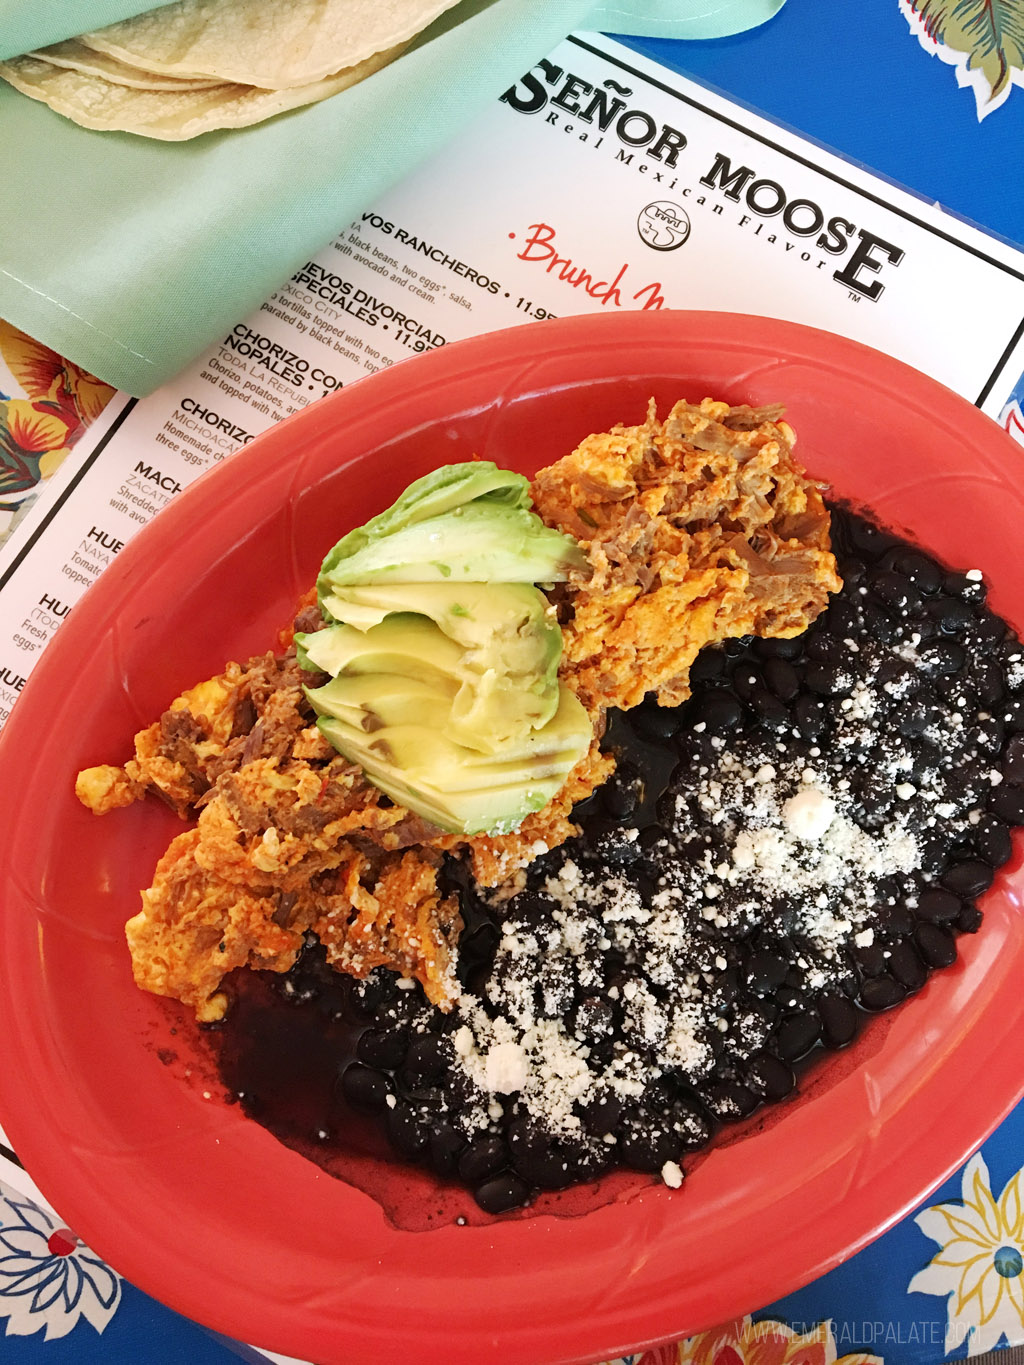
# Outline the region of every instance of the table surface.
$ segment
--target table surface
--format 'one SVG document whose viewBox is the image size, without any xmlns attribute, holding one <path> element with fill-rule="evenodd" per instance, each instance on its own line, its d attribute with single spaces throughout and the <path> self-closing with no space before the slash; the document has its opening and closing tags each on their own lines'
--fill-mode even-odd
<svg viewBox="0 0 1024 1365">
<path fill-rule="evenodd" d="M 776 18 L 757 31 L 699 44 L 623 38 L 636 50 L 764 114 L 1013 243 L 1024 248 L 1024 179 L 1017 169 L 1024 128 L 1024 73 L 1011 69 L 1005 95 L 992 100 L 983 79 L 992 62 L 952 65 L 950 49 L 918 36 L 907 0 L 862 0 L 856 7 L 790 0 Z M 970 1161 L 916 1211 L 855 1257 L 805 1288 L 711 1334 L 625 1359 L 631 1365 L 700 1361 L 712 1365 L 873 1365 L 925 1365 L 999 1349 L 1003 1365 L 1021 1365 L 1024 1340 L 1024 1193 L 1024 1104 L 1017 1107 Z M 223 1365 L 234 1359 L 265 1360 L 262 1354 L 215 1336 L 154 1302 L 74 1244 L 55 1218 L 23 1191 L 32 1188 L 21 1172 L 0 1157 L 0 1317 L 6 1324 L 0 1355 L 14 1365 L 39 1360 L 55 1365 L 143 1360 L 153 1365 Z M 1023 0 L 1005 0 L 1024 29 Z"/>
</svg>

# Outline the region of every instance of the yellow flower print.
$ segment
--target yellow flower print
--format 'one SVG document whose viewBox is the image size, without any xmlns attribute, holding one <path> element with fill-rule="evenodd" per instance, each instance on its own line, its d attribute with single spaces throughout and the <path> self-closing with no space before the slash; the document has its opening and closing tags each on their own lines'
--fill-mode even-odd
<svg viewBox="0 0 1024 1365">
<path fill-rule="evenodd" d="M 947 1353 L 970 1336 L 969 1355 L 981 1354 L 994 1349 L 1004 1332 L 1012 1343 L 1024 1334 L 1024 1198 L 1021 1187 L 1024 1170 L 1018 1171 L 1007 1184 L 997 1200 L 991 1191 L 988 1167 L 979 1152 L 969 1162 L 962 1177 L 962 1201 L 935 1205 L 918 1214 L 915 1221 L 924 1233 L 941 1247 L 928 1266 L 913 1277 L 907 1291 L 948 1296 L 946 1347 Z"/>
<path fill-rule="evenodd" d="M 97 417 L 115 392 L 113 388 L 0 319 L 0 356 L 11 375 L 30 400 L 46 402 L 59 410 L 71 427 L 89 423 Z"/>
<path fill-rule="evenodd" d="M 36 456 L 67 446 L 69 434 L 69 423 L 59 415 L 41 408 L 28 400 L 10 399 L 4 406 L 5 443 Z"/>
<path fill-rule="evenodd" d="M 98 416 L 115 390 L 0 319 L 0 386 L 5 392 L 11 381 L 26 394 L 25 398 L 0 394 L 0 544 L 17 514 L 29 506 L 36 495 L 38 484 L 56 472 L 84 427 Z"/>
</svg>

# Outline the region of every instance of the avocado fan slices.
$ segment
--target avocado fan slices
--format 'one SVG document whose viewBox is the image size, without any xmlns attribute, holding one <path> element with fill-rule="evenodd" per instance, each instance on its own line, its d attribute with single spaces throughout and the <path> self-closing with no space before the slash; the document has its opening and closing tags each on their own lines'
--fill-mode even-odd
<svg viewBox="0 0 1024 1365">
<path fill-rule="evenodd" d="M 324 687 L 306 689 L 324 737 L 386 794 L 446 832 L 506 834 L 550 801 L 592 742 L 593 728 L 585 709 L 558 677 L 563 638 L 554 611 L 537 584 L 565 581 L 570 570 L 587 564 L 574 539 L 546 526 L 532 510 L 527 479 L 483 460 L 445 467 L 412 483 L 391 507 L 341 539 L 325 558 L 316 586 L 325 629 L 295 636 L 302 667 L 331 675 Z"/>
</svg>

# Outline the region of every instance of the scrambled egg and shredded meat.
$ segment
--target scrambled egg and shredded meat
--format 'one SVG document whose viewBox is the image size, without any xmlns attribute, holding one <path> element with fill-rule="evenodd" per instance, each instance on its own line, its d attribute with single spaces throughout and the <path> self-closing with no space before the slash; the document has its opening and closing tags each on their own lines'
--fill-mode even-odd
<svg viewBox="0 0 1024 1365">
<path fill-rule="evenodd" d="M 545 522 L 576 537 L 589 564 L 554 592 L 563 632 L 562 679 L 576 692 L 594 722 L 594 742 L 556 797 L 509 835 L 447 835 L 389 800 L 320 736 L 302 686 L 324 681 L 299 669 L 289 630 L 279 650 L 237 665 L 181 694 L 159 720 L 136 736 L 134 757 L 122 767 L 104 765 L 82 771 L 75 787 L 81 801 L 99 815 L 154 792 L 195 825 L 172 840 L 126 929 L 136 981 L 143 988 L 182 1000 L 205 1022 L 221 1018 L 228 1004 L 220 982 L 236 966 L 288 971 L 309 931 L 318 936 L 334 966 L 361 977 L 380 965 L 420 981 L 430 1001 L 448 1008 L 458 992 L 453 958 L 460 924 L 456 900 L 439 889 L 439 865 L 449 852 L 465 858 L 478 885 L 514 887 L 528 862 L 573 835 L 572 808 L 610 775 L 615 761 L 599 749 L 607 707 L 632 708 L 650 693 L 671 707 L 687 699 L 689 668 L 701 647 L 741 635 L 790 636 L 803 632 L 840 586 L 829 544 L 829 519 L 819 491 L 792 458 L 793 435 L 776 408 L 733 407 L 707 399 L 697 406 L 680 401 L 661 423 L 652 405 L 645 423 L 588 437 L 574 452 L 540 472 L 531 486 L 535 509 Z M 295 629 L 314 630 L 322 623 L 311 596 L 296 618 Z"/>
</svg>

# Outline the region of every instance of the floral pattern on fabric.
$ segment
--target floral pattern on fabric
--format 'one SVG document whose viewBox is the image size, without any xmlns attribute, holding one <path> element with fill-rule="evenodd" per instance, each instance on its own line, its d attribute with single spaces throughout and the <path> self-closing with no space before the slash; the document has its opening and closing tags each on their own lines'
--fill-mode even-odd
<svg viewBox="0 0 1024 1365">
<path fill-rule="evenodd" d="M 5 1318 L 7 1336 L 28 1336 L 42 1330 L 46 1341 L 67 1336 L 83 1319 L 101 1334 L 121 1302 L 121 1279 L 72 1232 L 30 1200 L 0 1195 L 0 1319 Z"/>
<path fill-rule="evenodd" d="M 655 1348 L 640 1354 L 624 1357 L 607 1365 L 883 1365 L 882 1357 L 861 1352 L 838 1356 L 831 1321 L 822 1321 L 806 1333 L 799 1333 L 783 1322 L 771 1319 L 754 1320 L 748 1315 L 677 1343 Z"/>
<path fill-rule="evenodd" d="M 1017 1171 L 997 1198 L 993 1195 L 988 1168 L 980 1152 L 968 1162 L 962 1177 L 962 1201 L 937 1204 L 917 1214 L 915 1220 L 923 1233 L 941 1247 L 929 1264 L 911 1279 L 907 1291 L 948 1296 L 945 1353 L 967 1341 L 968 1354 L 981 1354 L 994 1348 L 1005 1333 L 1010 1344 L 1024 1339 L 1024 1193 L 1021 1188 L 1024 1169 Z"/>
<path fill-rule="evenodd" d="M 979 122 L 1006 101 L 1014 85 L 1024 85 L 1024 6 L 1020 0 L 899 0 L 900 8 L 924 50 L 954 68 L 958 87 L 973 90 Z"/>
<path fill-rule="evenodd" d="M 0 515 L 0 543 L 12 526 L 15 514 L 29 505 L 40 483 L 55 472 L 84 428 L 99 415 L 115 390 L 0 319 Z M 15 386 L 26 396 L 22 397 L 4 391 Z"/>
</svg>

